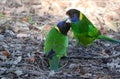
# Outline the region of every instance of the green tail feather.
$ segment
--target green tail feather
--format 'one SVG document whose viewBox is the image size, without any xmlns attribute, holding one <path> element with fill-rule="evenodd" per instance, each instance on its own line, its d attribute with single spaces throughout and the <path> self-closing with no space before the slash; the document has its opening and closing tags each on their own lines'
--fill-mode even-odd
<svg viewBox="0 0 120 79">
<path fill-rule="evenodd" d="M 120 45 L 120 41 L 112 38 L 106 37 L 108 36 L 101 35 L 96 38 L 101 39 L 109 41 L 115 43 L 119 43 Z"/>
<path fill-rule="evenodd" d="M 59 68 L 58 67 L 60 60 L 60 58 L 55 56 L 51 59 L 49 59 L 50 69 L 51 70 L 55 70 L 53 71 L 57 72 Z"/>
</svg>

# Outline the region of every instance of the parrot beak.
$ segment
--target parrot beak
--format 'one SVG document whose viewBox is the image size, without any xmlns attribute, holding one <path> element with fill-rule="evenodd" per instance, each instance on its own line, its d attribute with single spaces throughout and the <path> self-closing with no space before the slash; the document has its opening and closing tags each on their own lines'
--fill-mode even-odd
<svg viewBox="0 0 120 79">
<path fill-rule="evenodd" d="M 71 23 L 71 20 L 69 16 L 67 15 L 65 15 L 66 24 L 67 23 Z"/>
<path fill-rule="evenodd" d="M 68 19 L 67 18 L 66 23 L 71 23 L 71 21 L 72 20 Z"/>
<path fill-rule="evenodd" d="M 65 15 L 65 17 L 66 19 L 71 18 L 67 15 Z"/>
<path fill-rule="evenodd" d="M 64 16 L 66 20 L 71 18 L 67 15 L 66 15 Z"/>
</svg>

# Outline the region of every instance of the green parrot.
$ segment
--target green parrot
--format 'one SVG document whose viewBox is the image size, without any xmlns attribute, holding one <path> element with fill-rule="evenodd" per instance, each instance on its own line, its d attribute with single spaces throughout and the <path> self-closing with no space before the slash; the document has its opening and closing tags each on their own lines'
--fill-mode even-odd
<svg viewBox="0 0 120 79">
<path fill-rule="evenodd" d="M 103 35 L 102 36 L 100 32 L 92 23 L 83 13 L 76 9 L 71 9 L 67 11 L 66 14 L 70 19 L 71 21 L 71 27 L 75 37 L 79 43 L 85 46 L 88 46 L 86 45 L 90 44 L 94 42 L 94 40 L 99 39 L 107 40 L 115 43 L 119 43 L 120 45 L 120 41 L 113 39 Z"/>
<path fill-rule="evenodd" d="M 48 59 L 50 67 L 50 70 L 55 70 L 53 71 L 57 72 L 59 68 L 58 69 L 60 58 L 66 56 L 67 55 L 66 51 L 68 46 L 68 39 L 67 32 L 69 31 L 70 27 L 70 21 L 66 20 L 62 20 L 64 21 L 61 21 L 55 26 L 50 30 L 46 37 L 46 40 L 44 44 L 44 51 L 47 59 Z"/>
</svg>

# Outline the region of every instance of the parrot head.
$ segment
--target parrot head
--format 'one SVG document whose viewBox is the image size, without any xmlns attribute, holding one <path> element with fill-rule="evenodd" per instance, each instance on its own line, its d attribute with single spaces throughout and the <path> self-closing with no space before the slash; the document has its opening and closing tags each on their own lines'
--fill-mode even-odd
<svg viewBox="0 0 120 79">
<path fill-rule="evenodd" d="M 67 27 L 68 25 L 69 27 L 71 22 L 70 19 L 66 19 L 66 20 L 58 22 L 57 26 L 61 27 L 66 26 Z"/>
<path fill-rule="evenodd" d="M 76 9 L 71 9 L 67 11 L 66 14 L 68 17 L 69 15 L 69 19 L 70 18 L 72 22 L 75 22 L 79 21 L 80 11 Z"/>
<path fill-rule="evenodd" d="M 57 26 L 62 34 L 67 35 L 68 30 L 69 31 L 71 24 L 71 23 L 70 19 L 68 19 L 58 22 Z"/>
</svg>

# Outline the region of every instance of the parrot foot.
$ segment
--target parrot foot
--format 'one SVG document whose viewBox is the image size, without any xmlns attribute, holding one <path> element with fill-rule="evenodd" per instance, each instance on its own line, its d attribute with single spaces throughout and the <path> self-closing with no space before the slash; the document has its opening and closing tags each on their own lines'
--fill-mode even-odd
<svg viewBox="0 0 120 79">
<path fill-rule="evenodd" d="M 53 70 L 51 70 L 49 73 L 49 77 L 53 76 L 57 73 Z"/>
</svg>

